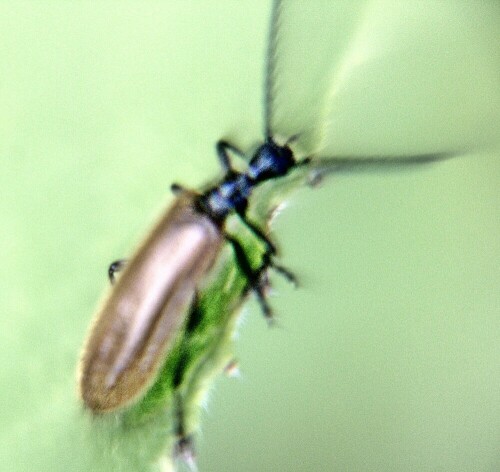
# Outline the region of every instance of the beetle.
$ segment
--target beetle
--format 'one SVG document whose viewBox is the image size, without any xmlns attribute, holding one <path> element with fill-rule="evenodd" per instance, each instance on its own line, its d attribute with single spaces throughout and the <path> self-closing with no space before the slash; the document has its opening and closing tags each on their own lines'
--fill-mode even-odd
<svg viewBox="0 0 500 472">
<path fill-rule="evenodd" d="M 199 195 L 176 184 L 171 187 L 178 197 L 172 206 L 159 221 L 146 239 L 123 269 L 123 273 L 99 311 L 84 349 L 81 363 L 80 386 L 81 395 L 86 406 L 96 413 L 112 411 L 130 404 L 144 393 L 154 380 L 180 325 L 185 321 L 198 286 L 213 266 L 226 240 L 233 248 L 236 263 L 247 279 L 249 288 L 255 292 L 267 319 L 272 320 L 272 312 L 266 300 L 264 273 L 270 266 L 293 283 L 296 279 L 290 271 L 274 262 L 275 246 L 260 228 L 246 217 L 248 200 L 254 188 L 265 181 L 284 176 L 296 167 L 308 163 L 308 159 L 296 161 L 289 144 L 279 145 L 270 137 L 257 149 L 245 173 L 232 169 L 229 152 L 242 153 L 226 141 L 218 141 L 216 148 L 226 174 L 221 182 Z M 266 248 L 259 268 L 253 269 L 243 247 L 238 240 L 225 232 L 224 224 L 228 216 L 235 212 L 255 236 L 263 242 Z M 124 266 L 123 261 L 116 261 L 109 267 L 110 280 L 114 280 L 114 274 Z"/>
</svg>

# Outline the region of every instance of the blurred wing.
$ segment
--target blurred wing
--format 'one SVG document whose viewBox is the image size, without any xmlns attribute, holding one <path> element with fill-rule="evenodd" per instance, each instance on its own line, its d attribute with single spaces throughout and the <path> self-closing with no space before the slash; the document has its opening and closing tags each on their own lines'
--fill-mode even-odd
<svg viewBox="0 0 500 472">
<path fill-rule="evenodd" d="M 498 46 L 500 10 L 498 2 L 472 2 L 423 0 L 419 2 L 397 0 L 347 1 L 328 1 L 285 0 L 276 3 L 269 58 L 267 89 L 267 126 L 272 134 L 286 138 L 299 134 L 298 144 L 305 154 L 318 154 L 322 156 L 366 156 L 408 156 L 412 159 L 421 154 L 461 151 L 499 144 L 500 98 L 500 50 Z"/>
</svg>

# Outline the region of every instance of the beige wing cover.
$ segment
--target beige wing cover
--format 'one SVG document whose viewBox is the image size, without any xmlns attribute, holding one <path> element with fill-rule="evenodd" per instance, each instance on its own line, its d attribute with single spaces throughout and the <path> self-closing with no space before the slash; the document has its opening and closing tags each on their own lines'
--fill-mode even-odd
<svg viewBox="0 0 500 472">
<path fill-rule="evenodd" d="M 214 264 L 224 240 L 220 229 L 206 216 L 196 211 L 194 207 L 194 194 L 186 193 L 179 197 L 167 213 L 163 216 L 126 266 L 108 297 L 99 309 L 84 348 L 80 368 L 80 392 L 86 406 L 96 413 L 110 411 L 126 406 L 144 394 L 155 378 L 180 326 L 185 320 L 197 286 Z"/>
</svg>

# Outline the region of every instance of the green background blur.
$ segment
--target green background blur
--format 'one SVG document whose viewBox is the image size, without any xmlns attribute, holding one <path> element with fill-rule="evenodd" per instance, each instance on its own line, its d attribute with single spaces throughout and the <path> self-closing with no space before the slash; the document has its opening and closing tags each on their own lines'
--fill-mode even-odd
<svg viewBox="0 0 500 472">
<path fill-rule="evenodd" d="M 0 291 L 0 471 L 98 471 L 99 458 L 91 458 L 81 432 L 88 428 L 76 397 L 76 363 L 88 323 L 105 285 L 108 262 L 126 255 L 159 211 L 172 199 L 168 186 L 174 181 L 196 187 L 219 174 L 213 143 L 222 136 L 247 149 L 261 138 L 262 67 L 269 11 L 267 2 L 1 2 L 0 7 Z M 273 226 L 285 263 L 300 275 L 304 286 L 296 292 L 278 280 L 272 302 L 283 329 L 268 330 L 253 299 L 247 305 L 237 345 L 242 380 L 219 379 L 211 393 L 197 445 L 200 471 L 500 471 L 500 153 L 491 148 L 414 171 L 332 177 L 320 190 L 301 190 Z M 382 6 L 384 22 L 373 30 L 379 49 L 367 68 L 350 69 L 331 112 L 328 151 L 347 153 L 351 142 L 354 152 L 419 152 L 489 144 L 498 137 L 500 79 L 499 46 L 500 14 L 495 2 L 477 2 L 486 12 L 481 23 L 454 2 L 414 2 L 405 4 L 413 24 L 398 23 L 399 2 L 371 2 Z M 370 11 L 339 2 L 337 22 L 332 28 L 349 39 L 361 16 L 370 24 Z M 465 40 L 450 51 L 449 39 L 462 36 L 457 26 L 466 25 Z M 293 100 L 293 94 L 285 88 L 280 99 Z M 491 40 L 471 43 L 467 35 Z M 462 44 L 471 44 L 461 63 Z M 302 51 L 306 74 L 309 51 Z M 448 92 L 447 106 L 438 100 Z"/>
</svg>

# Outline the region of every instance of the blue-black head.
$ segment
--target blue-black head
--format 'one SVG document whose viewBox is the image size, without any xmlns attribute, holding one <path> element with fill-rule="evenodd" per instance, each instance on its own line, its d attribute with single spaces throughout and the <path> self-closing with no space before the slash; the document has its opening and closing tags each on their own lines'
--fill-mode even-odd
<svg viewBox="0 0 500 472">
<path fill-rule="evenodd" d="M 253 182 L 257 183 L 286 175 L 291 169 L 297 165 L 292 149 L 287 144 L 283 145 L 278 144 L 269 136 L 264 143 L 258 147 L 251 160 L 246 174 Z"/>
</svg>

